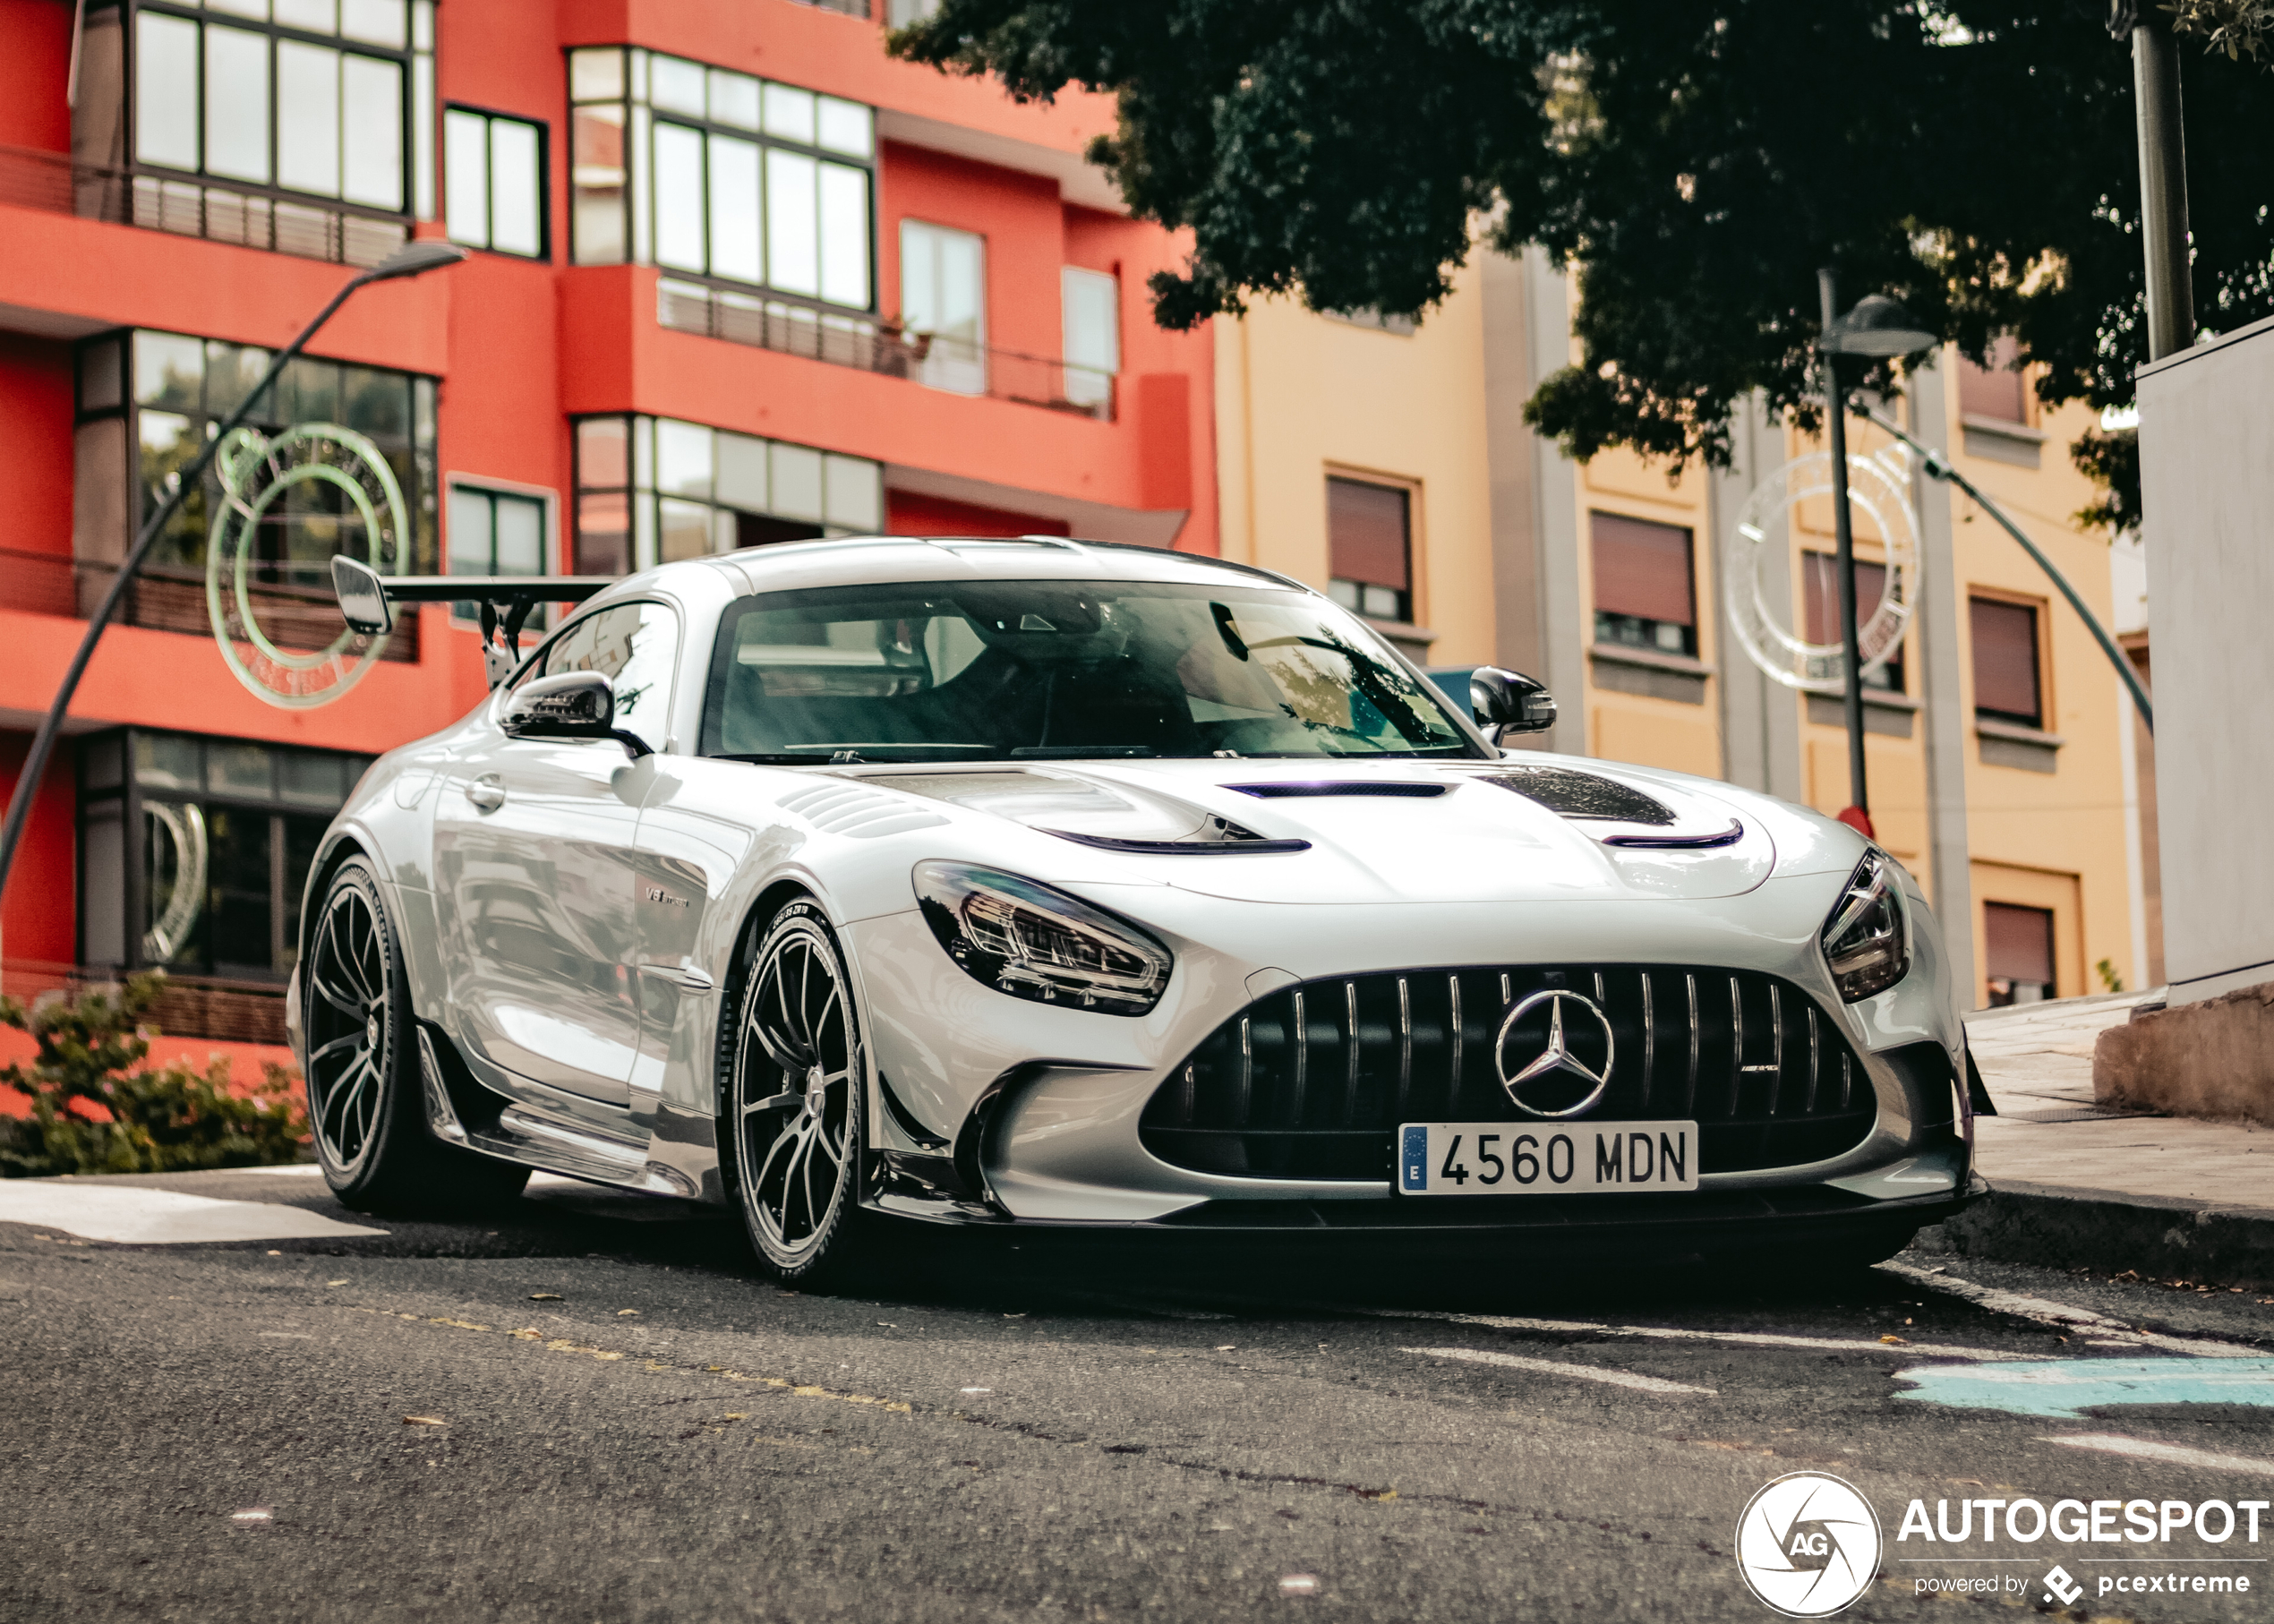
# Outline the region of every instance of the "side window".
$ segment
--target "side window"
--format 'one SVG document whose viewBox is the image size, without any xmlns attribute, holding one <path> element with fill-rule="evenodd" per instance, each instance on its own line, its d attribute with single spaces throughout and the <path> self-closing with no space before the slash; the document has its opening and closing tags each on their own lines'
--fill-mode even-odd
<svg viewBox="0 0 2274 1624">
<path fill-rule="evenodd" d="M 639 603 L 615 606 L 586 617 L 571 625 L 549 646 L 543 662 L 543 675 L 594 670 L 609 677 L 615 695 L 616 725 L 638 735 L 658 752 L 664 748 L 679 637 L 676 615 L 660 603 Z"/>
</svg>

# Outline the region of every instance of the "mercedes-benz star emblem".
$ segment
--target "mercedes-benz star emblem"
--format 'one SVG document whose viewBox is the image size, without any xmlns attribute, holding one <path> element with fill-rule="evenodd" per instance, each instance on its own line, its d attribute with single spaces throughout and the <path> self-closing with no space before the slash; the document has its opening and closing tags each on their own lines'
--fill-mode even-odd
<svg viewBox="0 0 2274 1624">
<path fill-rule="evenodd" d="M 1615 1047 L 1611 1026 L 1599 1007 L 1589 998 L 1572 991 L 1552 988 L 1535 993 L 1514 1004 L 1501 1025 L 1494 1049 L 1495 1065 L 1503 1086 L 1517 1107 L 1537 1117 L 1554 1119 L 1575 1116 L 1596 1105 L 1609 1087 Z M 1546 1047 L 1512 1074 L 1508 1052 L 1510 1039 L 1526 1015 L 1544 1004 L 1550 1008 Z M 1526 1084 L 1550 1076 L 1592 1086 L 1577 1102 L 1552 1109 L 1527 1103 L 1522 1093 Z"/>
</svg>

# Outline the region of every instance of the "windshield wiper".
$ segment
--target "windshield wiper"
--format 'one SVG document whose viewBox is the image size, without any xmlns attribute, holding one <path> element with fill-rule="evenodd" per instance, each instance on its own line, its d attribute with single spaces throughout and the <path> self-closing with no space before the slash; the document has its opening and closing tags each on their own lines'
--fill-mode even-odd
<svg viewBox="0 0 2274 1624">
<path fill-rule="evenodd" d="M 1009 754 L 1012 758 L 1042 759 L 1122 758 L 1155 758 L 1159 752 L 1150 747 L 1127 746 L 1036 746 L 1013 748 Z"/>
</svg>

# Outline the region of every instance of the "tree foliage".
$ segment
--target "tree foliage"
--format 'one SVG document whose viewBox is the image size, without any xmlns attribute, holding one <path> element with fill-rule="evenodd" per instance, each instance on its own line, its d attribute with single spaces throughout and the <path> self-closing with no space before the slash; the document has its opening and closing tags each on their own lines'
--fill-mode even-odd
<svg viewBox="0 0 2274 1624">
<path fill-rule="evenodd" d="M 934 16 L 893 36 L 896 53 L 957 73 L 994 75 L 1015 98 L 1047 99 L 1072 84 L 1118 96 L 1119 129 L 1094 149 L 1138 215 L 1193 233 L 1188 264 L 1152 279 L 1157 320 L 1182 329 L 1262 293 L 1295 293 L 1315 308 L 1423 312 L 1441 299 L 1478 235 L 1509 252 L 1535 243 L 1577 269 L 1581 363 L 1546 379 L 1526 414 L 1579 458 L 1619 444 L 1668 461 L 1726 460 L 1731 408 L 1753 391 L 1813 426 L 1818 266 L 1836 268 L 1843 302 L 1884 291 L 1978 361 L 1999 334 L 2016 334 L 2045 402 L 2126 403 L 2145 345 L 2130 51 L 2106 31 L 2106 0 L 1192 0 L 1104 6 L 1082 0 L 945 0 Z M 2274 100 L 2247 64 L 2188 52 L 2184 74 L 2199 313 L 2216 330 L 2274 312 L 2267 167 L 2243 156 L 2274 146 Z"/>
<path fill-rule="evenodd" d="M 153 972 L 73 996 L 45 994 L 28 1007 L 16 998 L 0 996 L 0 1024 L 28 1033 L 37 1045 L 33 1060 L 0 1068 L 0 1084 L 29 1098 L 29 1118 L 0 1117 L 0 1177 L 142 1173 L 264 1165 L 302 1160 L 309 1133 L 292 1073 L 271 1064 L 250 1095 L 232 1087 L 230 1062 L 218 1054 L 203 1071 L 182 1063 L 149 1069 L 150 1032 L 143 1022 L 163 990 L 165 977 Z"/>
</svg>

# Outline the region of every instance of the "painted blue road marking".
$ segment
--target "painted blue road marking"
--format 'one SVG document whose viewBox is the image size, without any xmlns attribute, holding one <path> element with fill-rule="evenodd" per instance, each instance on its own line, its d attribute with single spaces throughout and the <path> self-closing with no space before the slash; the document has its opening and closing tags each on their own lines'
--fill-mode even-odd
<svg viewBox="0 0 2274 1624">
<path fill-rule="evenodd" d="M 2005 1363 L 1993 1365 L 1937 1365 L 1915 1367 L 1894 1372 L 1897 1379 L 1915 1385 L 1897 1397 L 1958 1407 L 1991 1409 L 2028 1415 L 2075 1418 L 2090 1408 L 2107 1406 L 2188 1403 L 2274 1406 L 2274 1358 L 2203 1359 L 2167 1357 L 2150 1359 L 2093 1358 Z"/>
</svg>

